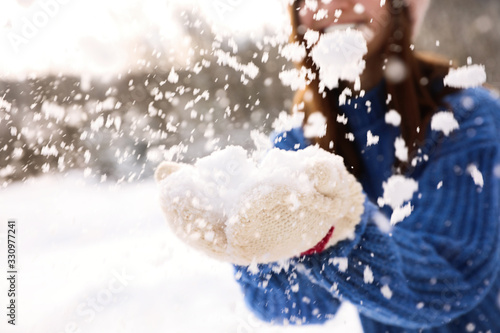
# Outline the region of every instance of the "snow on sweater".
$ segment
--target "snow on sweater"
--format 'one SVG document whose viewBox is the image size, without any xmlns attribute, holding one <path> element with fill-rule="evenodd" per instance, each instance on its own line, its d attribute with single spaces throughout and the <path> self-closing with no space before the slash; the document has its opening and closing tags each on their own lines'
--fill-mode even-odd
<svg viewBox="0 0 500 333">
<path fill-rule="evenodd" d="M 351 105 L 342 106 L 362 155 L 365 171 L 361 181 L 366 195 L 365 210 L 353 241 L 344 241 L 318 254 L 289 259 L 288 265 L 276 264 L 258 265 L 258 272 L 236 265 L 236 279 L 242 286 L 247 304 L 261 319 L 281 324 L 321 323 L 334 316 L 342 301 L 352 302 L 358 309 L 365 332 L 500 332 L 500 280 L 497 276 L 500 266 L 500 154 L 500 101 L 484 88 L 467 89 L 446 97 L 445 102 L 452 108 L 459 127 L 446 136 L 443 132 L 428 130 L 420 161 L 407 175 L 418 181 L 418 190 L 411 201 L 413 212 L 394 227 L 382 226 L 392 213 L 390 206 L 379 207 L 375 204 L 378 198 L 383 196 L 383 183 L 390 176 L 395 154 L 394 141 L 400 135 L 399 128 L 385 122 L 385 85 L 381 84 L 361 98 L 353 100 Z M 301 129 L 296 128 L 276 137 L 275 144 L 278 148 L 290 150 L 303 148 L 308 145 Z M 378 143 L 367 146 L 367 131 L 380 137 Z M 371 101 L 369 113 L 365 101 Z"/>
</svg>

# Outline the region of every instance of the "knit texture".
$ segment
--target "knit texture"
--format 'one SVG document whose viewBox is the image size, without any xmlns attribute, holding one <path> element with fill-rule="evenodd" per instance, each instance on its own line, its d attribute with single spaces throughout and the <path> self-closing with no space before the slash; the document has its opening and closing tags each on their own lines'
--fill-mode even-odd
<svg viewBox="0 0 500 333">
<path fill-rule="evenodd" d="M 326 236 L 317 244 L 312 248 L 306 251 L 301 253 L 300 256 L 309 255 L 315 254 L 323 251 L 327 246 L 333 234 L 335 227 L 331 227 Z"/>
<path fill-rule="evenodd" d="M 246 302 L 261 319 L 278 323 L 321 323 L 333 317 L 342 301 L 352 302 L 358 309 L 365 332 L 500 332 L 500 280 L 497 276 L 500 265 L 500 201 L 500 158 L 499 153 L 500 101 L 484 88 L 469 89 L 447 96 L 446 101 L 461 126 L 447 137 L 429 129 L 422 149 L 420 162 L 407 175 L 418 181 L 419 189 L 411 201 L 414 208 L 412 214 L 391 229 L 381 227 L 391 214 L 390 207 L 380 208 L 373 203 L 383 194 L 382 183 L 390 176 L 394 158 L 394 139 L 400 135 L 399 129 L 386 123 L 384 117 L 386 111 L 384 85 L 382 84 L 343 108 L 361 153 L 366 171 L 361 181 L 367 197 L 361 223 L 356 227 L 356 237 L 353 241 L 346 240 L 317 254 L 289 259 L 288 265 L 276 264 L 258 265 L 258 272 L 243 266 L 236 266 L 236 276 L 244 291 Z M 274 143 L 282 149 L 302 148 L 308 144 L 300 129 L 294 129 L 285 135 L 279 135 Z M 483 176 L 484 186 L 477 185 L 468 170 L 474 164 Z M 367 146 L 365 133 L 369 130 L 380 137 L 379 144 Z"/>
<path fill-rule="evenodd" d="M 257 178 L 255 183 L 251 183 L 240 198 L 231 196 L 231 202 L 207 199 L 224 195 L 227 187 L 217 183 L 217 169 L 208 169 L 198 162 L 194 166 L 172 162 L 164 162 L 157 169 L 155 175 L 161 190 L 161 206 L 167 221 L 174 232 L 179 238 L 188 244 L 215 258 L 237 264 L 266 263 L 291 258 L 321 244 L 321 250 L 347 238 L 354 239 L 354 232 L 364 208 L 364 198 L 361 185 L 345 168 L 342 158 L 316 147 L 311 147 L 295 152 L 286 152 L 278 149 L 268 152 L 261 165 L 263 169 L 255 168 L 247 171 L 261 173 L 262 177 Z M 272 168 L 278 168 L 284 173 L 289 173 L 278 180 L 273 177 Z M 300 162 L 297 167 L 284 166 L 280 160 Z M 325 236 L 335 226 L 335 232 L 327 240 Z M 225 156 L 235 152 L 247 153 L 233 148 Z M 226 173 L 226 177 L 231 177 L 231 173 Z"/>
</svg>

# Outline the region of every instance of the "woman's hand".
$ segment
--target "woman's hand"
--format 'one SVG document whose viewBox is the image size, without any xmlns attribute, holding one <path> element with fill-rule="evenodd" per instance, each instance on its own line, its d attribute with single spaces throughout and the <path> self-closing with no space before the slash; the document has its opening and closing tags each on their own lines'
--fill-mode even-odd
<svg viewBox="0 0 500 333">
<path fill-rule="evenodd" d="M 351 236 L 363 210 L 364 197 L 360 185 L 344 167 L 341 158 L 313 146 L 302 151 L 292 152 L 272 150 L 260 165 L 251 170 L 243 166 L 244 173 L 236 172 L 224 176 L 236 178 L 246 176 L 247 180 L 236 186 L 228 179 L 222 186 L 215 175 L 221 171 L 212 168 L 209 173 L 200 163 L 194 166 L 169 162 L 161 163 L 156 172 L 156 177 L 161 189 L 161 204 L 167 220 L 176 234 L 187 243 L 213 257 L 241 265 L 278 261 L 297 256 L 318 244 L 334 226 L 335 230 L 326 247 Z M 242 188 L 240 192 L 228 193 L 227 184 Z M 295 161 L 295 166 L 286 164 Z"/>
</svg>

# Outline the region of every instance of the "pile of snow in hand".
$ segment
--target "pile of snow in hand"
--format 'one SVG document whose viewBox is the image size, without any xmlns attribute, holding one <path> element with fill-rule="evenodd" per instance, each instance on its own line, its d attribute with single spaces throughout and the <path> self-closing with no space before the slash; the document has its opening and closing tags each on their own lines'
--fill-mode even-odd
<svg viewBox="0 0 500 333">
<path fill-rule="evenodd" d="M 484 65 L 479 65 L 476 64 L 464 66 L 456 69 L 450 69 L 449 73 L 444 79 L 444 84 L 447 86 L 457 88 L 470 88 L 479 86 L 485 83 L 487 78 Z"/>
<path fill-rule="evenodd" d="M 437 113 L 432 117 L 431 122 L 431 129 L 437 131 L 442 131 L 446 137 L 453 131 L 459 128 L 459 125 L 452 112 L 446 111 L 442 111 Z"/>
<path fill-rule="evenodd" d="M 274 187 L 270 185 L 285 186 L 301 193 L 311 193 L 315 191 L 314 183 L 306 176 L 305 171 L 319 159 L 323 159 L 327 153 L 329 159 L 332 160 L 332 155 L 316 146 L 311 146 L 299 151 L 286 151 L 278 149 L 273 149 L 268 152 L 261 161 L 254 160 L 245 149 L 239 146 L 228 146 L 228 147 L 198 160 L 193 166 L 187 165 L 162 181 L 160 185 L 162 192 L 172 198 L 185 196 L 188 191 L 199 209 L 220 212 L 229 218 L 236 215 L 244 203 L 249 192 L 258 188 L 264 191 L 272 191 Z M 334 161 L 339 164 L 339 168 L 343 167 L 343 160 L 339 157 Z"/>
<path fill-rule="evenodd" d="M 329 90 L 338 87 L 340 80 L 346 80 L 352 82 L 356 81 L 365 68 L 365 62 L 362 57 L 367 53 L 367 43 L 362 32 L 349 28 L 346 30 L 337 30 L 323 34 L 311 51 L 311 56 L 314 62 L 319 67 L 320 82 L 321 88 L 327 87 Z"/>
</svg>

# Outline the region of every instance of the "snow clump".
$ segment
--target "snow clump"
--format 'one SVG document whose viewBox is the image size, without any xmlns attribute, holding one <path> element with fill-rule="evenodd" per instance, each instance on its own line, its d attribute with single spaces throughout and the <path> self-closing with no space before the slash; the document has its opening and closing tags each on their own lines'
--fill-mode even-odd
<svg viewBox="0 0 500 333">
<path fill-rule="evenodd" d="M 375 145 L 378 144 L 379 140 L 379 136 L 377 135 L 372 135 L 374 134 L 370 131 L 368 131 L 367 134 L 367 146 Z"/>
<path fill-rule="evenodd" d="M 366 266 L 364 272 L 364 281 L 366 284 L 370 284 L 373 283 L 374 279 L 374 276 L 372 271 L 370 267 L 368 266 Z"/>
<path fill-rule="evenodd" d="M 319 32 L 311 29 L 308 29 L 304 35 L 304 39 L 307 43 L 307 48 L 309 48 L 313 45 L 318 41 L 320 36 Z"/>
<path fill-rule="evenodd" d="M 411 214 L 413 208 L 409 202 L 405 206 L 405 202 L 411 200 L 415 192 L 418 191 L 418 182 L 411 178 L 407 178 L 401 175 L 393 175 L 382 185 L 384 192 L 383 197 L 378 199 L 378 204 L 382 207 L 386 205 L 390 206 L 393 210 L 390 221 L 392 226 L 393 225 L 400 222 Z"/>
<path fill-rule="evenodd" d="M 293 188 L 299 193 L 312 193 L 316 191 L 314 182 L 304 172 L 319 159 L 325 158 L 325 154 L 332 155 L 316 146 L 311 146 L 299 151 L 286 151 L 278 149 L 271 149 L 260 162 L 252 159 L 246 150 L 240 146 L 229 146 L 222 150 L 214 152 L 210 155 L 199 159 L 193 166 L 186 165 L 175 172 L 176 177 L 168 177 L 160 184 L 162 192 L 173 198 L 178 197 L 184 197 L 187 192 L 198 209 L 205 209 L 209 211 L 219 211 L 228 216 L 234 216 L 245 201 L 246 195 L 260 184 L 266 184 L 285 185 Z M 339 168 L 344 166 L 340 157 L 334 161 L 339 164 Z M 272 186 L 262 187 L 268 190 L 272 190 Z"/>
<path fill-rule="evenodd" d="M 284 45 L 280 52 L 283 57 L 290 61 L 299 62 L 303 60 L 303 59 L 306 55 L 306 51 L 305 46 L 301 44 L 298 42 L 293 42 L 295 43 L 291 43 Z"/>
<path fill-rule="evenodd" d="M 333 257 L 335 258 L 330 258 L 328 262 L 330 264 L 334 264 L 332 265 L 338 266 L 339 271 L 344 272 L 346 272 L 348 267 L 348 258 L 340 257 Z"/>
<path fill-rule="evenodd" d="M 455 88 L 471 88 L 480 86 L 486 82 L 487 77 L 484 65 L 479 65 L 476 64 L 464 66 L 456 69 L 452 68 L 444 79 L 444 85 Z"/>
<path fill-rule="evenodd" d="M 327 124 L 327 120 L 324 115 L 319 112 L 314 112 L 308 117 L 307 122 L 304 126 L 304 136 L 307 138 L 312 138 L 316 137 L 320 138 L 326 135 Z"/>
<path fill-rule="evenodd" d="M 442 111 L 437 113 L 432 117 L 431 122 L 431 129 L 435 131 L 442 131 L 446 137 L 452 132 L 457 129 L 459 129 L 459 125 L 452 112 L 446 111 Z"/>
<path fill-rule="evenodd" d="M 278 118 L 275 119 L 272 124 L 272 128 L 278 133 L 290 131 L 292 129 L 301 126 L 303 122 L 305 114 L 302 112 L 296 112 L 292 114 L 287 113 L 286 111 L 279 112 Z"/>
<path fill-rule="evenodd" d="M 387 112 L 385 116 L 385 122 L 390 125 L 397 127 L 400 126 L 401 122 L 401 115 L 395 110 L 391 110 Z"/>
<path fill-rule="evenodd" d="M 397 137 L 395 140 L 394 144 L 395 150 L 395 156 L 400 160 L 404 162 L 408 162 L 408 148 L 405 141 L 402 137 Z"/>
<path fill-rule="evenodd" d="M 306 88 L 309 83 L 315 78 L 315 74 L 311 70 L 301 66 L 300 70 L 295 68 L 288 70 L 284 70 L 279 73 L 279 77 L 283 85 L 290 86 L 292 90 L 302 90 Z"/>
<path fill-rule="evenodd" d="M 467 172 L 470 174 L 473 179 L 474 183 L 478 186 L 483 187 L 484 185 L 484 179 L 482 174 L 478 169 L 476 165 L 472 164 L 470 164 L 467 168 Z"/>
<path fill-rule="evenodd" d="M 311 55 L 314 62 L 319 68 L 320 82 L 320 89 L 325 87 L 332 89 L 339 86 L 339 80 L 346 80 L 354 83 L 366 67 L 363 57 L 367 52 L 367 44 L 362 32 L 349 28 L 345 30 L 337 30 L 321 35 L 316 45 L 312 48 Z"/>
</svg>

